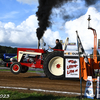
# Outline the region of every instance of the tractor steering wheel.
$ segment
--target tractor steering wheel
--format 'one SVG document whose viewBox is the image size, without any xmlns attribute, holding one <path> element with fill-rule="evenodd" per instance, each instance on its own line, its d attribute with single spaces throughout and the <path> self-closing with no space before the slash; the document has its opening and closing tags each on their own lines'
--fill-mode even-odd
<svg viewBox="0 0 100 100">
<path fill-rule="evenodd" d="M 52 47 L 50 50 L 49 46 L 50 47 L 48 44 L 48 49 L 47 50 L 53 51 Z"/>
</svg>

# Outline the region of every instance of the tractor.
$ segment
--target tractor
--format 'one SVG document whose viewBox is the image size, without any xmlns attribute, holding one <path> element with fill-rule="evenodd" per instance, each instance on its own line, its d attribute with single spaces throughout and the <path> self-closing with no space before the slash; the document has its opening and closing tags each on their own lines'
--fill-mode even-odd
<svg viewBox="0 0 100 100">
<path fill-rule="evenodd" d="M 97 59 L 97 37 L 96 30 L 88 26 L 88 29 L 91 29 L 93 31 L 94 35 L 94 47 L 93 58 L 90 58 L 90 56 L 87 56 L 82 45 L 80 38 L 77 31 L 76 30 L 78 45 L 78 51 L 68 51 L 66 50 L 68 43 L 69 38 L 66 38 L 63 48 L 63 50 L 54 49 L 52 52 L 49 52 L 49 51 L 42 48 L 42 49 L 37 48 L 39 49 L 23 48 L 18 48 L 17 51 L 17 60 L 13 60 L 7 65 L 10 65 L 10 69 L 12 73 L 17 74 L 22 73 L 26 73 L 28 71 L 29 67 L 34 68 L 39 68 L 44 70 L 44 72 L 49 79 L 61 79 L 65 77 L 68 78 L 80 78 L 80 70 L 81 72 L 81 77 L 85 80 L 87 80 L 87 76 L 92 76 L 94 81 L 95 79 L 96 81 L 95 74 L 95 69 L 100 69 L 100 60 Z M 89 15 L 88 21 L 90 24 L 90 17 Z M 79 55 L 80 53 L 80 57 Z"/>
<path fill-rule="evenodd" d="M 10 63 L 7 63 L 6 66 L 10 65 L 10 69 L 12 73 L 17 74 L 22 73 L 26 73 L 28 71 L 29 67 L 34 68 L 39 68 L 44 70 L 44 72 L 46 75 L 47 76 L 51 79 L 59 79 L 63 78 L 64 73 L 63 70 L 63 60 L 64 56 L 63 58 L 64 50 L 66 49 L 68 42 L 69 38 L 66 38 L 66 40 L 64 44 L 63 50 L 54 49 L 52 52 L 49 52 L 49 49 L 45 50 L 46 49 L 39 49 L 23 48 L 17 48 L 17 60 L 16 60 L 12 58 Z"/>
</svg>

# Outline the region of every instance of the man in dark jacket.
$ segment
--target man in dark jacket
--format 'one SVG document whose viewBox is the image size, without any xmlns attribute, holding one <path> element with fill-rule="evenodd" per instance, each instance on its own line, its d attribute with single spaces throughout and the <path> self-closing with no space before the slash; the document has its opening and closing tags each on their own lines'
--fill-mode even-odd
<svg viewBox="0 0 100 100">
<path fill-rule="evenodd" d="M 56 46 L 54 48 L 48 47 L 51 49 L 61 49 L 62 51 L 62 45 L 59 41 L 59 39 L 56 39 Z"/>
</svg>

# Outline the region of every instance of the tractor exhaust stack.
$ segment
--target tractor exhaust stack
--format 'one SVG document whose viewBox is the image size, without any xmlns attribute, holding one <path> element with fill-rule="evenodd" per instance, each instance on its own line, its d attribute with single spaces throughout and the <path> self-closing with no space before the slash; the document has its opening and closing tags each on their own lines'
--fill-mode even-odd
<svg viewBox="0 0 100 100">
<path fill-rule="evenodd" d="M 38 50 L 40 46 L 40 40 L 38 40 Z"/>
</svg>

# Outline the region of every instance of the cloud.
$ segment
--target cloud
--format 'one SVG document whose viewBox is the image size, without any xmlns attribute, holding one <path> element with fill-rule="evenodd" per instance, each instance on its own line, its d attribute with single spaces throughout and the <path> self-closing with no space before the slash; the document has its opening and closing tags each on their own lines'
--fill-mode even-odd
<svg viewBox="0 0 100 100">
<path fill-rule="evenodd" d="M 37 43 L 36 30 L 38 26 L 38 24 L 37 17 L 34 15 L 29 16 L 25 21 L 23 21 L 20 25 L 16 26 L 14 23 L 11 22 L 5 23 L 0 22 L 0 45 L 12 46 L 23 47 L 32 47 L 36 48 L 37 47 Z M 50 30 L 52 29 L 48 29 L 45 33 L 44 35 L 44 39 L 46 43 L 52 46 L 54 46 L 55 42 L 56 37 L 57 38 L 60 38 L 59 33 L 58 31 L 54 32 Z"/>
<path fill-rule="evenodd" d="M 32 46 L 36 46 L 37 42 L 36 33 L 36 28 L 38 27 L 38 23 L 37 18 L 35 15 L 30 15 L 32 16 L 28 16 L 30 17 L 28 18 L 19 25 L 17 26 L 15 26 L 15 24 L 11 22 L 9 22 L 5 24 L 4 25 L 1 21 L 0 24 L 0 43 L 4 45 L 13 46 L 22 46 L 26 47 L 25 46 L 27 47 Z"/>
<path fill-rule="evenodd" d="M 52 11 L 51 18 L 54 19 L 52 18 L 56 17 L 55 21 L 58 17 L 57 23 L 58 22 L 60 22 L 58 20 L 63 18 L 64 22 L 67 21 L 72 20 L 78 18 L 86 13 L 87 9 L 87 7 L 85 5 L 85 0 L 81 1 L 82 0 L 76 0 L 78 1 L 74 0 L 72 2 L 64 3 L 61 7 L 57 8 L 53 8 Z"/>
<path fill-rule="evenodd" d="M 96 8 L 92 7 L 89 7 L 87 13 L 84 15 L 72 21 L 70 21 L 66 22 L 65 27 L 66 31 L 66 35 L 67 33 L 71 42 L 76 42 L 77 40 L 76 39 L 76 35 L 75 31 L 78 30 L 79 35 L 83 44 L 83 47 L 87 50 L 92 48 L 93 46 L 94 41 L 92 40 L 94 40 L 94 36 L 92 31 L 87 29 L 88 27 L 88 23 L 87 18 L 88 20 L 88 15 L 91 15 L 92 20 L 91 21 L 91 27 L 95 28 L 96 29 L 98 38 L 100 38 L 100 33 L 99 35 L 100 31 L 100 23 L 99 25 L 100 21 L 100 12 L 97 11 Z"/>
<path fill-rule="evenodd" d="M 4 27 L 6 29 L 15 29 L 15 24 L 11 22 L 9 22 L 5 24 Z"/>
<path fill-rule="evenodd" d="M 61 38 L 58 31 L 56 31 L 54 32 L 49 29 L 45 32 L 44 37 L 44 39 L 47 44 L 48 42 L 48 45 L 54 46 L 55 44 L 55 40 L 57 39 L 61 39 Z"/>
<path fill-rule="evenodd" d="M 37 3 L 39 1 L 37 0 L 16 0 L 21 3 L 30 4 Z"/>
</svg>

